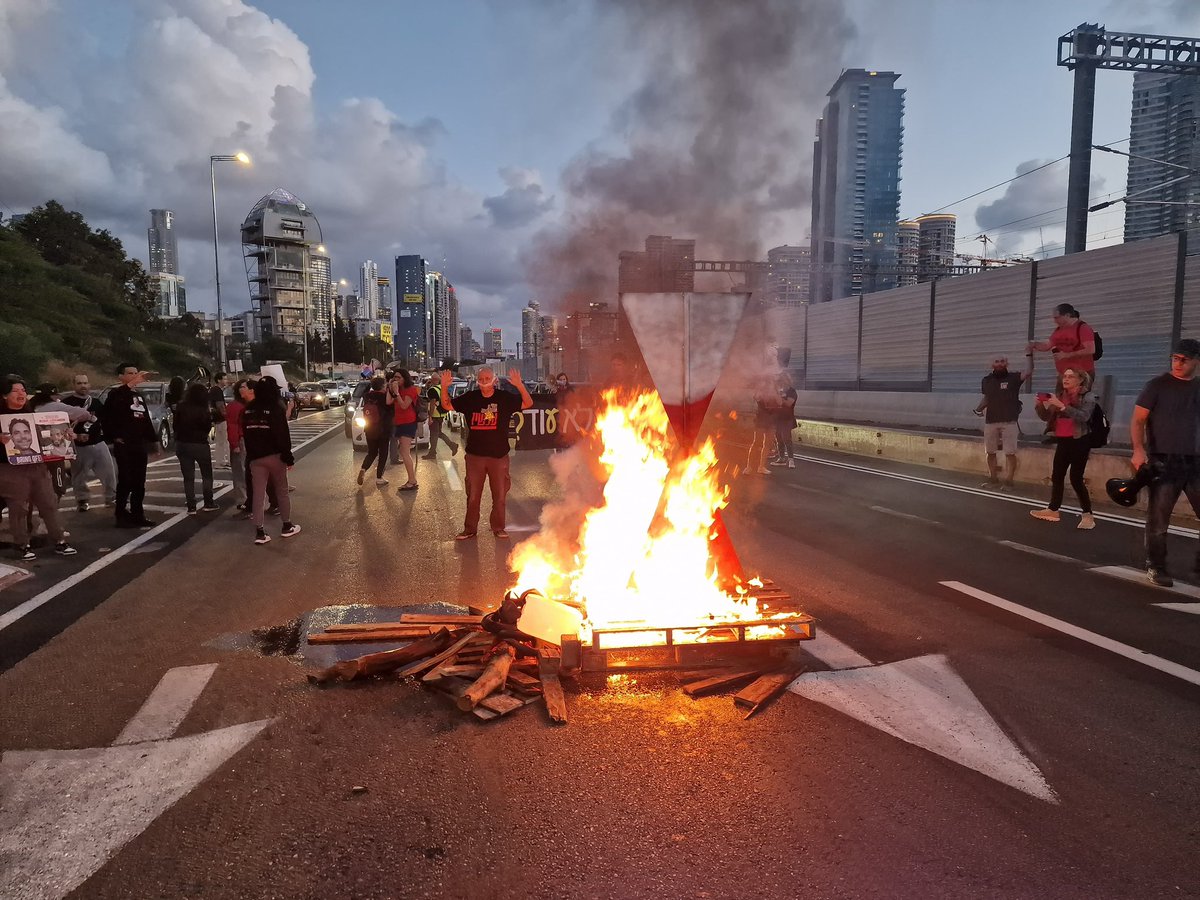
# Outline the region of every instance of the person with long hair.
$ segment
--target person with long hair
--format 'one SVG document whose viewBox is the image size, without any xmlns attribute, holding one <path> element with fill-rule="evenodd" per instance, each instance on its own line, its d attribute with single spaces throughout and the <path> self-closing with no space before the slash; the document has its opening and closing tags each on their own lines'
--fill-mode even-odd
<svg viewBox="0 0 1200 900">
<path fill-rule="evenodd" d="M 376 485 L 381 487 L 387 485 L 388 481 L 383 477 L 388 459 L 388 442 L 393 430 L 393 408 L 396 399 L 391 391 L 386 390 L 387 382 L 383 376 L 374 376 L 371 380 L 370 389 L 363 397 L 360 412 L 365 422 L 364 432 L 367 448 L 367 454 L 362 464 L 357 477 L 357 484 L 361 486 L 372 464 L 377 460 Z"/>
<path fill-rule="evenodd" d="M 1091 447 L 1090 422 L 1097 400 L 1091 392 L 1091 374 L 1079 369 L 1068 368 L 1061 373 L 1062 389 L 1056 394 L 1038 393 L 1035 409 L 1038 416 L 1049 423 L 1049 427 L 1057 442 L 1053 461 L 1051 498 L 1048 508 L 1030 511 L 1033 517 L 1045 521 L 1058 522 L 1064 491 L 1064 483 L 1069 471 L 1071 485 L 1077 495 L 1082 513 L 1077 529 L 1092 530 L 1095 526 L 1090 498 L 1084 478 Z"/>
<path fill-rule="evenodd" d="M 408 371 L 399 367 L 394 373 L 389 389 L 393 397 L 394 423 L 394 436 L 398 446 L 399 456 L 405 467 L 407 475 L 407 482 L 399 487 L 400 491 L 414 490 L 418 487 L 412 448 L 417 429 L 417 416 L 416 405 L 419 401 L 420 390 L 414 383 Z"/>
<path fill-rule="evenodd" d="M 179 403 L 184 399 L 187 388 L 187 382 L 182 377 L 177 375 L 172 377 L 168 383 L 167 389 L 164 401 L 170 414 L 173 415 Z"/>
<path fill-rule="evenodd" d="M 193 383 L 187 389 L 182 400 L 177 404 L 174 414 L 175 438 L 175 450 L 182 475 L 188 515 L 197 515 L 195 483 L 195 471 L 198 464 L 201 474 L 203 497 L 203 512 L 214 512 L 220 510 L 214 499 L 213 459 L 208 439 L 212 426 L 212 415 L 208 388 L 202 383 Z"/>
<path fill-rule="evenodd" d="M 234 383 L 233 398 L 225 407 L 227 438 L 229 444 L 231 477 L 237 509 L 248 515 L 249 508 L 246 475 L 245 451 L 242 439 L 242 416 L 247 404 L 253 397 L 253 392 L 247 388 L 248 382 L 245 378 Z"/>
<path fill-rule="evenodd" d="M 265 533 L 264 518 L 268 484 L 273 485 L 283 522 L 281 536 L 287 538 L 300 533 L 301 527 L 292 522 L 287 477 L 287 471 L 295 462 L 291 447 L 290 431 L 280 389 L 274 378 L 268 376 L 259 380 L 254 389 L 254 397 L 243 413 L 244 440 L 251 473 L 252 511 L 256 531 L 255 544 L 261 545 L 270 542 L 271 538 Z"/>
</svg>

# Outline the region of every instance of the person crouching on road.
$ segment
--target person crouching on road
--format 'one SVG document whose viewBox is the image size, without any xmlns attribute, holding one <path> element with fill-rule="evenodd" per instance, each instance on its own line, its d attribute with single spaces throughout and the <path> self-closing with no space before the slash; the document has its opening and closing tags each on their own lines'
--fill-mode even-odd
<svg viewBox="0 0 1200 900">
<path fill-rule="evenodd" d="M 387 389 L 387 382 L 383 376 L 376 376 L 371 379 L 370 390 L 363 396 L 360 413 L 365 423 L 364 432 L 367 449 L 367 454 L 358 473 L 357 483 L 361 486 L 372 464 L 377 458 L 376 483 L 377 487 L 389 484 L 383 477 L 388 459 L 388 443 L 393 430 L 393 407 L 395 400 L 393 393 Z"/>
<path fill-rule="evenodd" d="M 492 502 L 489 523 L 496 538 L 507 538 L 505 502 L 511 483 L 509 468 L 509 424 L 513 413 L 532 407 L 533 402 L 516 369 L 509 369 L 509 381 L 519 390 L 519 397 L 506 390 L 497 390 L 495 371 L 485 366 L 476 373 L 477 388 L 451 400 L 449 389 L 452 374 L 447 369 L 441 373 L 441 402 L 445 410 L 461 412 L 467 434 L 465 454 L 467 505 L 463 528 L 455 540 L 467 540 L 475 537 L 479 519 L 484 480 L 490 483 Z"/>
<path fill-rule="evenodd" d="M 64 556 L 74 556 L 77 552 L 68 542 L 58 514 L 58 501 L 46 463 L 42 462 L 16 464 L 9 459 L 10 455 L 20 457 L 21 453 L 11 453 L 10 443 L 17 447 L 25 443 L 24 432 L 28 433 L 28 446 L 32 446 L 32 422 L 16 419 L 11 421 L 10 432 L 22 432 L 21 439 L 10 433 L 0 432 L 0 494 L 7 502 L 17 559 L 30 560 L 37 558 L 30 546 L 28 509 L 35 507 L 45 523 L 56 554 Z M 0 379 L 0 413 L 11 415 L 30 411 L 25 384 L 18 376 L 10 375 Z"/>
<path fill-rule="evenodd" d="M 1046 393 L 1038 394 L 1035 409 L 1040 418 L 1049 422 L 1057 441 L 1052 470 L 1052 493 L 1048 509 L 1030 511 L 1033 518 L 1056 522 L 1060 519 L 1059 511 L 1063 498 L 1065 478 L 1069 469 L 1071 484 L 1078 498 L 1082 513 L 1077 529 L 1092 530 L 1095 526 L 1089 494 L 1084 480 L 1084 476 L 1091 448 L 1090 433 L 1090 420 L 1097 401 L 1090 391 L 1092 377 L 1086 372 L 1069 368 L 1061 373 L 1063 388 L 1056 396 Z"/>
<path fill-rule="evenodd" d="M 269 376 L 259 380 L 254 389 L 254 398 L 243 413 L 244 439 L 251 475 L 253 521 L 256 527 L 255 544 L 266 544 L 271 540 L 264 529 L 264 515 L 268 483 L 273 486 L 283 521 L 281 536 L 287 538 L 300 533 L 301 528 L 292 522 L 286 470 L 295 464 L 286 413 L 278 384 Z"/>
<path fill-rule="evenodd" d="M 1022 387 L 1033 374 L 1032 354 L 1026 354 L 1028 362 L 1026 370 L 1020 374 L 1009 371 L 1007 356 L 996 356 L 992 362 L 992 371 L 982 379 L 981 388 L 982 398 L 973 413 L 985 416 L 984 433 L 984 444 L 989 477 L 982 487 L 1004 491 L 1012 491 L 1016 474 L 1019 431 L 1018 420 L 1022 407 L 1020 393 Z M 1005 456 L 1005 472 L 1002 482 L 998 456 L 1002 452 Z"/>
<path fill-rule="evenodd" d="M 214 499 L 213 457 L 208 437 L 212 427 L 212 412 L 209 389 L 204 384 L 194 383 L 187 388 L 183 400 L 177 405 L 174 416 L 175 449 L 182 476 L 188 515 L 197 515 L 195 483 L 195 470 L 198 465 L 201 475 L 203 498 L 203 511 L 208 512 L 220 511 Z"/>
</svg>

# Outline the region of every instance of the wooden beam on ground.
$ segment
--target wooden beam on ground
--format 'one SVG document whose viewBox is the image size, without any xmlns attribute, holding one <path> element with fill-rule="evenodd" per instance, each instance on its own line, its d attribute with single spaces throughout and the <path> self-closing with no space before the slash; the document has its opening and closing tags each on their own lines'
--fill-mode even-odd
<svg viewBox="0 0 1200 900">
<path fill-rule="evenodd" d="M 755 669 L 744 669 L 720 674 L 684 685 L 683 690 L 688 696 L 693 697 L 705 696 L 751 680 L 760 674 L 761 670 Z"/>
<path fill-rule="evenodd" d="M 473 638 L 473 634 L 467 634 L 452 645 L 436 655 L 425 659 L 418 658 L 395 672 L 398 678 L 421 674 L 432 668 L 437 666 L 450 659 Z"/>
<path fill-rule="evenodd" d="M 403 613 L 401 617 L 401 624 L 431 624 L 480 625 L 483 616 L 471 615 Z"/>
<path fill-rule="evenodd" d="M 546 708 L 551 721 L 557 724 L 566 724 L 568 720 L 565 698 L 559 678 L 559 672 L 561 665 L 561 650 L 556 647 L 545 647 L 538 650 L 539 674 Z"/>
<path fill-rule="evenodd" d="M 504 643 L 496 648 L 480 676 L 458 700 L 458 707 L 464 711 L 471 711 L 485 698 L 504 685 L 516 651 L 511 645 Z"/>
<path fill-rule="evenodd" d="M 452 632 L 444 627 L 435 634 L 398 649 L 365 655 L 351 660 L 341 661 L 318 673 L 308 675 L 308 679 L 311 683 L 322 684 L 336 680 L 349 681 L 394 670 L 442 650 L 453 638 Z"/>
<path fill-rule="evenodd" d="M 525 701 L 507 693 L 495 693 L 479 701 L 479 707 L 486 708 L 502 716 L 525 706 Z"/>
<path fill-rule="evenodd" d="M 313 645 L 414 640 L 436 632 L 437 626 L 419 626 L 415 629 L 410 628 L 390 630 L 381 629 L 365 631 L 346 631 L 327 633 L 312 634 L 307 637 L 308 643 Z"/>
<path fill-rule="evenodd" d="M 748 718 L 780 694 L 803 672 L 803 668 L 793 668 L 783 671 L 764 675 L 737 693 L 734 698 L 735 705 L 749 709 L 744 718 Z"/>
<path fill-rule="evenodd" d="M 397 621 L 387 622 L 359 623 L 341 623 L 328 626 L 323 630 L 326 634 L 350 632 L 365 632 L 363 631 L 408 629 L 415 630 L 431 627 L 436 628 L 436 625 L 417 623 L 404 623 Z"/>
</svg>

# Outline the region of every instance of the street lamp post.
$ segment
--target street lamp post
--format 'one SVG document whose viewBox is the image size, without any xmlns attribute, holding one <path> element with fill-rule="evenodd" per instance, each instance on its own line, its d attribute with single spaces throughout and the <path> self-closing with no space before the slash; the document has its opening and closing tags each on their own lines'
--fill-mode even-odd
<svg viewBox="0 0 1200 900">
<path fill-rule="evenodd" d="M 246 153 L 240 152 L 234 155 L 216 155 L 210 156 L 210 179 L 213 217 L 214 261 L 218 342 L 218 354 L 221 371 L 228 369 L 220 288 L 219 265 L 219 247 L 217 209 L 215 179 L 215 163 L 219 161 L 235 161 L 247 166 L 250 162 L 250 158 Z"/>
</svg>

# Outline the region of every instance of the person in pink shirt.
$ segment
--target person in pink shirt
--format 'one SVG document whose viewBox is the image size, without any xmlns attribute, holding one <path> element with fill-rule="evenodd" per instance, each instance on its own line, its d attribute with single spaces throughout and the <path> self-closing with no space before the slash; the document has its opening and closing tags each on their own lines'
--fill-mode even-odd
<svg viewBox="0 0 1200 900">
<path fill-rule="evenodd" d="M 1031 517 L 1052 522 L 1059 522 L 1065 482 L 1069 470 L 1071 484 L 1078 498 L 1082 513 L 1077 528 L 1090 531 L 1095 525 L 1090 498 L 1084 478 L 1091 447 L 1090 422 L 1097 400 L 1091 392 L 1091 377 L 1088 373 L 1069 368 L 1061 374 L 1062 388 L 1057 394 L 1038 393 L 1035 409 L 1039 417 L 1047 421 L 1056 441 L 1051 477 L 1052 491 L 1048 508 L 1031 511 Z"/>
<path fill-rule="evenodd" d="M 1079 311 L 1070 304 L 1062 303 L 1055 307 L 1053 317 L 1056 327 L 1048 339 L 1040 342 L 1030 342 L 1027 346 L 1026 354 L 1036 351 L 1052 353 L 1059 377 L 1069 368 L 1095 376 L 1095 332 L 1087 323 L 1081 320 Z"/>
</svg>

